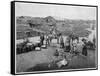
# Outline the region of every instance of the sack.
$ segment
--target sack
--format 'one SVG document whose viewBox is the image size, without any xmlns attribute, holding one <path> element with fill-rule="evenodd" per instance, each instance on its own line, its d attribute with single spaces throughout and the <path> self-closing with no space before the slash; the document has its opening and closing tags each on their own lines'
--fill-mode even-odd
<svg viewBox="0 0 100 76">
<path fill-rule="evenodd" d="M 42 49 L 40 47 L 36 47 L 35 49 L 36 51 L 40 51 Z"/>
<path fill-rule="evenodd" d="M 46 45 L 42 45 L 41 48 L 46 48 Z"/>
<path fill-rule="evenodd" d="M 57 61 L 57 65 L 60 69 L 63 65 L 64 66 L 68 64 L 68 61 L 65 59 L 62 60 L 58 62 Z"/>
</svg>

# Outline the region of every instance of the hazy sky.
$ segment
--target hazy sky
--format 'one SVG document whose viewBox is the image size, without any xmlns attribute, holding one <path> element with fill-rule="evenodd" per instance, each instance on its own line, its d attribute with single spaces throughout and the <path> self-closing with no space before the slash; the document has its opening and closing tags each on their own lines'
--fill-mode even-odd
<svg viewBox="0 0 100 76">
<path fill-rule="evenodd" d="M 94 7 L 90 7 L 76 6 L 62 5 L 58 5 L 44 4 L 29 3 L 22 3 L 16 2 L 15 7 L 15 12 L 16 14 L 14 15 L 19 16 L 25 16 L 40 17 L 53 16 L 58 17 L 70 19 L 93 19 L 91 20 L 96 19 L 96 8 Z"/>
</svg>

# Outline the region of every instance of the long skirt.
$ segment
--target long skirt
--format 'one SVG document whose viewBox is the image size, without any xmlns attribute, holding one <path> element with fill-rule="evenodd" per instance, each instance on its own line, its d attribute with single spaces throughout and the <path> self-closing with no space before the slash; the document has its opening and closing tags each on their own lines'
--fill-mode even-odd
<svg viewBox="0 0 100 76">
<path fill-rule="evenodd" d="M 84 45 L 82 52 L 83 55 L 87 56 L 87 49 Z"/>
</svg>

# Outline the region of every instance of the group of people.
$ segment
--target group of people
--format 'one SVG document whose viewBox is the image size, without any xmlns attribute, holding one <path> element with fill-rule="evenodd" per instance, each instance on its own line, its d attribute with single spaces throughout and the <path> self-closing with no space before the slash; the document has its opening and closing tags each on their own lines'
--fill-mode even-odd
<svg viewBox="0 0 100 76">
<path fill-rule="evenodd" d="M 50 45 L 51 40 L 49 36 L 47 35 L 41 34 L 40 39 L 40 43 L 41 45 L 45 45 L 47 48 L 47 45 Z"/>
<path fill-rule="evenodd" d="M 64 49 L 65 52 L 68 52 L 77 54 L 81 52 L 83 55 L 87 56 L 87 48 L 86 43 L 87 45 L 86 39 L 79 40 L 79 37 L 75 36 L 70 36 L 72 35 L 66 36 L 66 38 L 64 38 L 64 36 L 60 33 L 57 37 L 57 44 L 61 45 L 60 46 L 60 48 Z M 45 45 L 46 48 L 48 44 L 49 46 L 53 38 L 52 34 L 42 34 L 40 37 L 40 43 L 41 45 Z"/>
<path fill-rule="evenodd" d="M 86 45 L 87 43 L 85 39 L 79 40 L 79 37 L 75 36 L 71 37 L 73 36 L 67 36 L 65 40 L 64 39 L 62 35 L 59 37 L 59 40 L 60 48 L 63 48 L 65 52 L 68 52 L 76 54 L 82 53 L 83 55 L 87 56 L 87 46 Z"/>
</svg>

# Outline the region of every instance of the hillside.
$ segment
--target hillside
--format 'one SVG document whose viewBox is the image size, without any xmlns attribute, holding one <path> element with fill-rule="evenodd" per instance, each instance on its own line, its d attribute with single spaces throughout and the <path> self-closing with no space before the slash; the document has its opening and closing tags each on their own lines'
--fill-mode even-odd
<svg viewBox="0 0 100 76">
<path fill-rule="evenodd" d="M 86 36 L 90 33 L 92 33 L 84 29 L 89 28 L 91 28 L 92 25 L 92 29 L 94 29 L 96 25 L 95 20 L 77 20 L 63 19 L 61 20 L 60 18 L 59 20 L 54 17 L 50 16 L 44 17 L 46 18 L 36 17 L 22 16 L 18 17 L 16 17 L 17 23 L 16 21 L 17 32 L 22 32 L 29 31 L 31 29 L 33 31 L 37 32 L 37 31 L 33 29 L 37 29 L 39 33 L 39 29 L 41 34 L 41 31 L 45 32 L 49 32 L 49 31 L 51 27 L 52 26 L 56 26 L 58 31 L 63 33 L 64 35 L 68 35 L 72 32 L 73 32 L 78 35 L 81 36 Z M 35 37 L 35 34 L 34 35 Z"/>
</svg>

